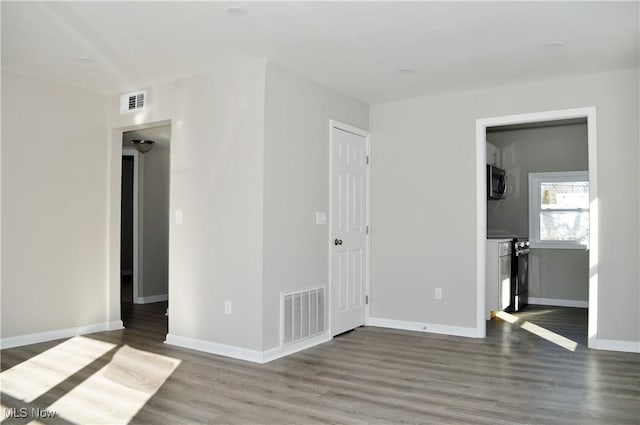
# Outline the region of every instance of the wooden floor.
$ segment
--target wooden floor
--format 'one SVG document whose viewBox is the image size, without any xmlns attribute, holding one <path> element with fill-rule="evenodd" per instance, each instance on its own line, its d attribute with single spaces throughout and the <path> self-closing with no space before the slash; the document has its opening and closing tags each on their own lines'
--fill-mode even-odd
<svg viewBox="0 0 640 425">
<path fill-rule="evenodd" d="M 497 318 L 488 323 L 487 339 L 461 338 L 369 327 L 358 328 L 327 343 L 264 365 L 259 365 L 170 346 L 163 343 L 167 328 L 165 314 L 166 302 L 140 306 L 123 304 L 123 317 L 127 329 L 90 335 L 96 339 L 180 359 L 181 363 L 157 392 L 137 413 L 131 422 L 145 424 L 262 424 L 363 423 L 558 424 L 640 424 L 640 355 L 586 349 L 587 311 L 583 309 L 532 307 L 518 315 L 519 322 L 512 324 Z M 110 360 L 104 356 L 27 405 L 45 408 L 71 390 Z M 3 350 L 1 366 L 4 371 L 56 345 L 61 341 Z M 578 343 L 575 353 L 529 332 L 520 326 L 529 321 Z M 3 394 L 2 403 L 5 407 L 18 407 L 25 404 Z M 2 423 L 28 423 L 28 420 L 11 419 Z M 51 423 L 70 423 L 59 419 Z"/>
</svg>

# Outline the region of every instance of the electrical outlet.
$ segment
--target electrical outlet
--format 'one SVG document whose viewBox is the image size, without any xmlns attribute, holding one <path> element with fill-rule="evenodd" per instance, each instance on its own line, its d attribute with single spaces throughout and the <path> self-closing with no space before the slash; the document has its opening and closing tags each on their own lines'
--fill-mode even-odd
<svg viewBox="0 0 640 425">
<path fill-rule="evenodd" d="M 224 314 L 227 315 L 231 315 L 232 313 L 232 305 L 231 301 L 225 301 L 224 306 Z"/>
<path fill-rule="evenodd" d="M 327 213 L 325 212 L 316 212 L 316 224 L 320 225 L 321 224 L 327 224 Z"/>
<path fill-rule="evenodd" d="M 442 299 L 442 288 L 435 288 L 435 293 L 434 297 L 435 299 L 440 300 Z"/>
</svg>

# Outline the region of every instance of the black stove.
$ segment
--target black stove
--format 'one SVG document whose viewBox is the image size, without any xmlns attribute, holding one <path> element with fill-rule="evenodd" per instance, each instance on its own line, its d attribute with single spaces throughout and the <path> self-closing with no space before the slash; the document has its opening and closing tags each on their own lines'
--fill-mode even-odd
<svg viewBox="0 0 640 425">
<path fill-rule="evenodd" d="M 520 311 L 528 305 L 528 275 L 529 271 L 528 262 L 528 258 L 530 250 L 530 244 L 528 240 L 524 238 L 514 238 L 512 244 L 513 244 L 512 255 L 511 298 L 511 306 L 513 311 Z"/>
</svg>

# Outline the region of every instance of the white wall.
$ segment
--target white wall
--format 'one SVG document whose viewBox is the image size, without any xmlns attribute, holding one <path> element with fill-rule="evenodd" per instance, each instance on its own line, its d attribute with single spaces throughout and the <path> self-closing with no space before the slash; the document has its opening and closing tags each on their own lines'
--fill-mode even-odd
<svg viewBox="0 0 640 425">
<path fill-rule="evenodd" d="M 108 272 L 106 265 L 107 245 L 107 151 L 108 97 L 78 89 L 2 72 L 2 241 L 2 338 L 103 323 L 110 319 L 106 307 Z"/>
<path fill-rule="evenodd" d="M 528 173 L 533 172 L 572 171 L 584 171 L 588 170 L 587 123 L 487 132 L 487 141 L 499 148 L 502 156 L 502 168 L 506 170 L 508 185 L 507 198 L 500 200 L 489 200 L 487 204 L 487 225 L 489 234 L 507 234 L 527 237 L 529 224 L 528 197 Z M 537 298 L 588 301 L 589 277 L 589 252 L 584 250 L 550 249 L 532 249 L 529 258 L 529 296 Z"/>
<path fill-rule="evenodd" d="M 279 345 L 279 292 L 308 288 L 328 284 L 328 251 L 329 225 L 315 225 L 315 212 L 329 212 L 329 120 L 334 119 L 362 129 L 368 130 L 368 106 L 348 98 L 280 68 L 276 64 L 268 63 L 266 74 L 265 139 L 264 154 L 264 287 L 264 334 L 263 349 L 269 349 Z"/>
<path fill-rule="evenodd" d="M 475 127 L 476 118 L 589 106 L 597 107 L 598 165 L 598 186 L 600 213 L 598 320 L 598 338 L 623 341 L 640 341 L 640 311 L 637 306 L 640 292 L 639 238 L 639 128 L 638 69 L 572 77 L 380 104 L 371 107 L 372 155 L 372 316 L 475 328 L 476 308 L 476 282 Z M 437 286 L 443 287 L 443 300 L 434 301 L 433 288 Z"/>
<path fill-rule="evenodd" d="M 262 344 L 262 199 L 265 62 L 252 62 L 226 65 L 203 75 L 149 88 L 148 109 L 143 113 L 119 115 L 117 97 L 111 98 L 112 128 L 130 128 L 138 124 L 172 121 L 171 152 L 171 217 L 179 209 L 183 211 L 183 225 L 176 225 L 173 219 L 170 226 L 169 298 L 169 334 L 177 336 L 259 350 Z M 111 192 L 119 192 L 119 171 L 117 163 L 112 163 Z M 222 314 L 225 299 L 233 302 L 233 314 L 229 316 Z M 120 148 L 116 130 L 112 144 L 112 157 L 117 155 Z M 118 222 L 112 222 L 111 238 L 118 238 Z M 118 252 L 111 252 L 111 268 Z M 112 201 L 112 211 L 117 205 Z"/>
</svg>

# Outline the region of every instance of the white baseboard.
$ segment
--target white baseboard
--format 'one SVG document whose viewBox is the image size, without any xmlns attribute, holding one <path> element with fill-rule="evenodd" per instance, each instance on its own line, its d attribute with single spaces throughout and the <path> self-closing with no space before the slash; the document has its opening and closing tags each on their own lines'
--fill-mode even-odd
<svg viewBox="0 0 640 425">
<path fill-rule="evenodd" d="M 568 307 L 583 308 L 588 308 L 588 301 L 574 300 L 561 299 L 541 298 L 529 297 L 529 304 L 537 305 L 552 306 Z"/>
<path fill-rule="evenodd" d="M 333 339 L 330 332 L 326 332 L 326 333 L 309 338 L 299 342 L 282 347 L 277 347 L 263 352 L 263 359 L 262 363 L 266 363 L 279 358 L 298 352 L 329 341 Z"/>
<path fill-rule="evenodd" d="M 158 294 L 160 295 L 155 295 L 144 297 L 135 297 L 134 302 L 136 304 L 143 304 L 159 302 L 167 301 L 168 299 L 168 294 Z"/>
<path fill-rule="evenodd" d="M 285 347 L 277 347 L 266 351 L 262 351 L 197 339 L 168 334 L 164 343 L 168 344 L 232 358 L 263 364 L 284 356 L 297 352 L 328 341 L 332 339 L 329 332 Z"/>
<path fill-rule="evenodd" d="M 367 322 L 367 326 L 375 326 L 387 328 L 406 330 L 457 336 L 478 338 L 479 337 L 477 329 L 473 327 L 462 327 L 415 322 L 389 319 L 370 317 Z"/>
<path fill-rule="evenodd" d="M 37 333 L 22 335 L 0 339 L 0 348 L 5 349 L 60 339 L 99 332 L 125 329 L 121 320 L 99 323 L 63 329 L 59 329 Z"/>
<path fill-rule="evenodd" d="M 262 363 L 262 351 L 240 347 L 212 342 L 204 340 L 169 334 L 167 334 L 165 343 L 168 344 L 224 356 L 258 363 Z"/>
<path fill-rule="evenodd" d="M 589 348 L 601 350 L 616 351 L 623 352 L 640 353 L 640 342 L 629 341 L 611 340 L 595 338 L 590 345 Z"/>
</svg>

